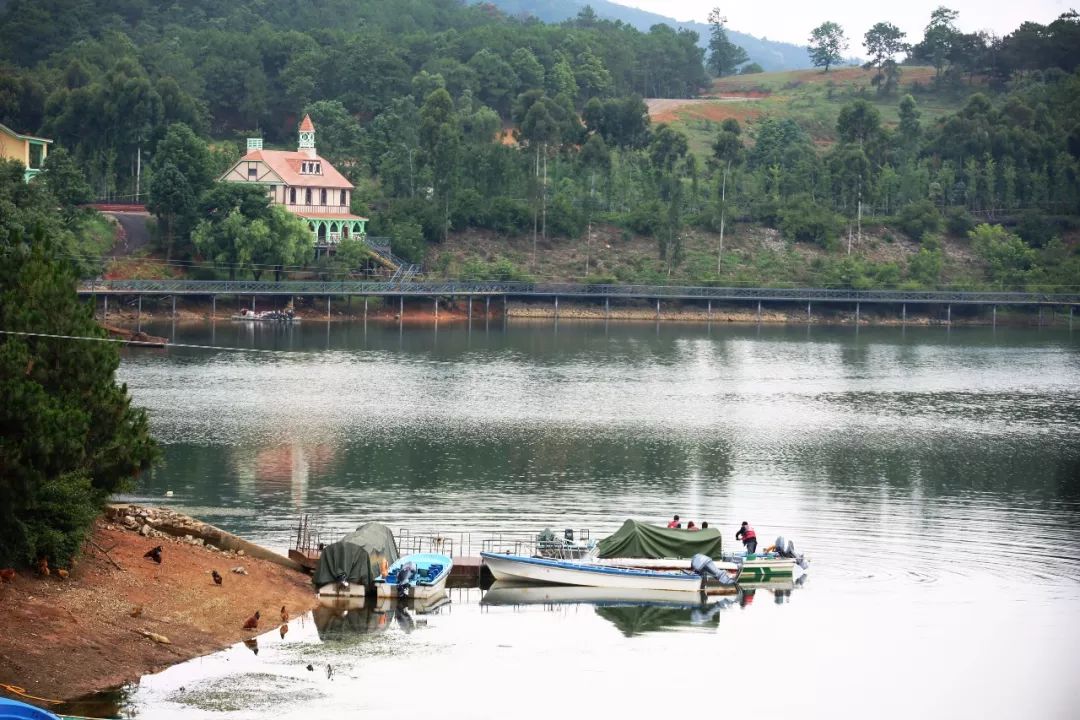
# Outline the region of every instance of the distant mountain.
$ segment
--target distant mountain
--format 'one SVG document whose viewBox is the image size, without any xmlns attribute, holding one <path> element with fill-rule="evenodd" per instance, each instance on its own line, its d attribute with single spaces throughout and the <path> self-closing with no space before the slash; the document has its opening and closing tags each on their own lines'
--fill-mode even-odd
<svg viewBox="0 0 1080 720">
<path fill-rule="evenodd" d="M 700 38 L 699 44 L 704 48 L 708 43 L 710 28 L 706 23 L 681 22 L 674 19 L 605 0 L 468 0 L 475 4 L 481 2 L 495 6 L 510 16 L 533 16 L 545 22 L 556 23 L 575 17 L 588 4 L 600 18 L 611 20 L 619 20 L 644 32 L 655 24 L 666 24 L 675 28 L 684 28 L 697 32 Z M 766 71 L 801 69 L 812 67 L 806 47 L 759 38 L 729 29 L 728 34 L 730 40 L 746 50 L 752 62 L 757 62 Z"/>
</svg>

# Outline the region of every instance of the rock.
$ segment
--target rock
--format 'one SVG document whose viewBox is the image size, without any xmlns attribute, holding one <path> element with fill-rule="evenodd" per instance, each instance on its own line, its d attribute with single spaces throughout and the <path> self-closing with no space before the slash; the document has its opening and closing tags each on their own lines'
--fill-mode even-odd
<svg viewBox="0 0 1080 720">
<path fill-rule="evenodd" d="M 245 555 L 245 551 L 243 549 L 239 549 L 236 554 L 241 557 L 242 557 Z"/>
<path fill-rule="evenodd" d="M 139 532 L 141 536 L 147 537 L 151 534 L 151 529 L 149 525 L 145 524 L 140 527 Z"/>
<path fill-rule="evenodd" d="M 165 636 L 155 633 L 147 631 L 140 631 L 140 634 L 160 644 L 171 644 L 171 641 Z"/>
<path fill-rule="evenodd" d="M 231 572 L 240 575 L 248 575 L 248 571 L 242 566 L 238 566 L 231 569 Z"/>
<path fill-rule="evenodd" d="M 126 515 L 122 519 L 122 524 L 128 528 L 133 530 L 138 529 L 139 525 L 138 521 L 134 518 L 130 516 Z"/>
</svg>

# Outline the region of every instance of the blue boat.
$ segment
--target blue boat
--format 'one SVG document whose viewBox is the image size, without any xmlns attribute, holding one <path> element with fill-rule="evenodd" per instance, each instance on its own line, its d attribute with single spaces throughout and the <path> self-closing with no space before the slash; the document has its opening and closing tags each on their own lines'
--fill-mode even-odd
<svg viewBox="0 0 1080 720">
<path fill-rule="evenodd" d="M 401 557 L 390 566 L 384 575 L 375 579 L 377 597 L 411 597 L 421 599 L 432 597 L 442 593 L 453 565 L 452 558 L 448 555 L 433 553 L 419 553 Z"/>
</svg>

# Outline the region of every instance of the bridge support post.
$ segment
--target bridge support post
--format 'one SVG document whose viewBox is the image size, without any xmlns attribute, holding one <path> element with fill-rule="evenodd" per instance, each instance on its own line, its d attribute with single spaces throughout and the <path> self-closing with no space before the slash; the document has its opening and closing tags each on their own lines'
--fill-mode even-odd
<svg viewBox="0 0 1080 720">
<path fill-rule="evenodd" d="M 404 294 L 399 297 L 399 320 L 403 320 L 404 310 Z"/>
<path fill-rule="evenodd" d="M 1072 330 L 1073 324 L 1073 318 L 1074 306 L 1070 305 L 1069 310 L 1069 329 Z"/>
<path fill-rule="evenodd" d="M 1039 307 L 1038 321 L 1038 325 L 1040 328 L 1043 324 L 1043 307 L 1041 304 Z M 107 308 L 107 303 L 106 306 Z"/>
<path fill-rule="evenodd" d="M 251 310 L 254 314 L 256 302 L 256 296 L 253 294 L 251 298 Z"/>
<path fill-rule="evenodd" d="M 364 296 L 364 312 L 363 317 L 365 325 L 367 322 L 369 300 L 368 296 Z"/>
<path fill-rule="evenodd" d="M 902 324 L 906 324 L 906 303 L 902 305 Z"/>
<path fill-rule="evenodd" d="M 327 320 L 331 320 L 331 296 L 327 294 Z"/>
<path fill-rule="evenodd" d="M 762 304 L 760 300 L 757 303 L 757 321 L 760 325 L 762 318 Z"/>
<path fill-rule="evenodd" d="M 171 298 L 172 304 L 172 317 L 175 321 L 176 313 L 176 296 L 172 294 Z"/>
<path fill-rule="evenodd" d="M 992 327 L 996 328 L 996 323 L 997 307 L 995 304 L 992 309 Z"/>
<path fill-rule="evenodd" d="M 656 305 L 656 320 L 660 320 L 660 300 L 661 299 L 657 298 Z"/>
<path fill-rule="evenodd" d="M 559 316 L 559 305 L 558 296 L 555 296 L 554 300 L 554 304 L 555 320 L 557 320 Z"/>
<path fill-rule="evenodd" d="M 610 319 L 610 297 L 606 295 L 605 300 L 605 319 Z"/>
<path fill-rule="evenodd" d="M 808 323 L 811 322 L 812 318 L 811 311 L 811 302 L 808 301 L 807 308 L 807 319 Z"/>
<path fill-rule="evenodd" d="M 216 320 L 216 295 L 212 295 L 212 317 L 211 315 L 212 322 Z M 140 304 L 141 302 L 141 295 L 140 297 Z"/>
<path fill-rule="evenodd" d="M 437 296 L 433 298 L 434 302 L 434 317 L 437 322 L 438 319 L 438 310 L 439 312 L 438 303 L 438 298 Z"/>
<path fill-rule="evenodd" d="M 473 308 L 473 299 L 472 295 L 468 295 L 467 298 L 468 308 L 467 312 L 468 316 L 468 321 L 471 325 L 472 320 Z"/>
<path fill-rule="evenodd" d="M 137 331 L 141 331 L 141 314 L 142 298 L 141 294 L 137 296 Z"/>
<path fill-rule="evenodd" d="M 947 306 L 947 324 L 951 325 L 951 304 L 950 304 L 948 305 Z"/>
<path fill-rule="evenodd" d="M 485 320 L 488 320 L 490 317 L 490 295 L 485 297 Z"/>
<path fill-rule="evenodd" d="M 103 298 L 104 302 L 103 307 L 103 322 L 107 322 L 108 316 L 108 299 L 109 299 L 108 295 L 104 295 Z"/>
<path fill-rule="evenodd" d="M 860 303 L 857 302 L 856 307 L 856 315 L 855 322 L 856 320 L 856 325 L 858 325 L 860 321 Z"/>
</svg>

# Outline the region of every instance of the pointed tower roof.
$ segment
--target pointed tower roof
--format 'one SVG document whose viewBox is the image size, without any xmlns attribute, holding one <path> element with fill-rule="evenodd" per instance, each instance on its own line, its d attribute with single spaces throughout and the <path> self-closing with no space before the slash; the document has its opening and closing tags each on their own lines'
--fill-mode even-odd
<svg viewBox="0 0 1080 720">
<path fill-rule="evenodd" d="M 310 117 L 311 116 L 306 114 L 303 119 L 299 127 L 299 131 L 304 132 L 313 132 L 315 129 Z"/>
</svg>

